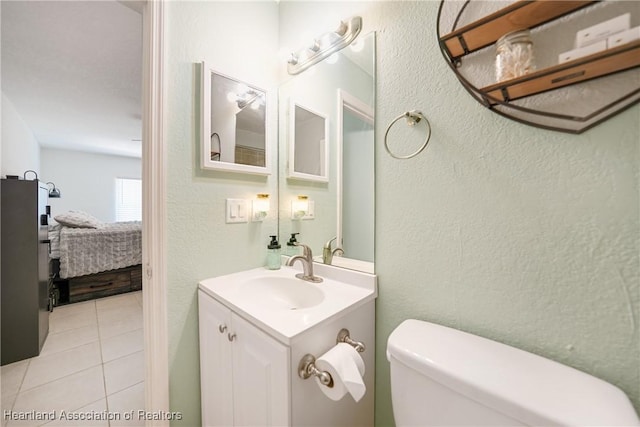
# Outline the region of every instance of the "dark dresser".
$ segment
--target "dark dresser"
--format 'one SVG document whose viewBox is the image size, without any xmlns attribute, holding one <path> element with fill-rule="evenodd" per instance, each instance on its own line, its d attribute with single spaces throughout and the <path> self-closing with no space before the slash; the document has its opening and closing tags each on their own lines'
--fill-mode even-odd
<svg viewBox="0 0 640 427">
<path fill-rule="evenodd" d="M 0 189 L 1 203 L 0 207 L 1 265 L 1 348 L 1 365 L 7 364 L 39 355 L 49 330 L 49 310 L 53 306 L 50 297 L 48 221 L 47 208 L 48 188 L 37 180 L 2 179 Z"/>
</svg>

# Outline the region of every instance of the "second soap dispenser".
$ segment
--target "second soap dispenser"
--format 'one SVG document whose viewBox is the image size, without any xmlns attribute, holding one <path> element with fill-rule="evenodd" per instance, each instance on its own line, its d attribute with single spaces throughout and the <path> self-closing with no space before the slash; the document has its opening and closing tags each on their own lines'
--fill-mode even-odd
<svg viewBox="0 0 640 427">
<path fill-rule="evenodd" d="M 286 244 L 285 255 L 290 256 L 294 256 L 300 254 L 300 251 L 298 246 L 296 246 L 298 242 L 297 241 L 296 236 L 300 233 L 291 233 L 291 236 L 289 240 Z"/>
<path fill-rule="evenodd" d="M 267 269 L 272 270 L 276 270 L 280 269 L 281 265 L 281 246 L 277 240 L 277 236 L 271 235 L 271 240 L 267 248 L 268 248 L 266 265 Z"/>
</svg>

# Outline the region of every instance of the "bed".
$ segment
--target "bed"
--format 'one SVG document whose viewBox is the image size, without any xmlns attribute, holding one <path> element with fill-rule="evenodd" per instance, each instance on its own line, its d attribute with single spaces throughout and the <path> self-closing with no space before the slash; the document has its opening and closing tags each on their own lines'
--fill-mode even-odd
<svg viewBox="0 0 640 427">
<path fill-rule="evenodd" d="M 67 214 L 54 217 L 58 224 L 50 225 L 49 230 L 51 268 L 54 284 L 58 294 L 57 305 L 87 300 L 141 289 L 142 284 L 141 271 L 142 254 L 141 233 L 141 222 L 103 223 L 87 214 L 71 211 L 75 217 L 69 222 Z"/>
</svg>

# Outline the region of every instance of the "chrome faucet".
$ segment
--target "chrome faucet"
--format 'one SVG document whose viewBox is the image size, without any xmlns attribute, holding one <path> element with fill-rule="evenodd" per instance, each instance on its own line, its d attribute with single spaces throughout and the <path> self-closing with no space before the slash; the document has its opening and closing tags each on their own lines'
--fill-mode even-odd
<svg viewBox="0 0 640 427">
<path fill-rule="evenodd" d="M 292 266 L 297 260 L 301 261 L 303 268 L 303 273 L 296 274 L 296 277 L 309 282 L 318 283 L 322 282 L 324 280 L 322 278 L 314 275 L 313 268 L 313 258 L 311 249 L 306 244 L 296 243 L 295 246 L 301 246 L 303 249 L 303 255 L 296 255 L 289 258 L 286 263 L 287 266 Z"/>
<path fill-rule="evenodd" d="M 344 255 L 344 252 L 342 248 L 338 247 L 332 250 L 331 246 L 333 241 L 334 241 L 338 238 L 336 236 L 325 243 L 323 250 L 323 263 L 326 264 L 331 265 L 334 255 Z"/>
</svg>

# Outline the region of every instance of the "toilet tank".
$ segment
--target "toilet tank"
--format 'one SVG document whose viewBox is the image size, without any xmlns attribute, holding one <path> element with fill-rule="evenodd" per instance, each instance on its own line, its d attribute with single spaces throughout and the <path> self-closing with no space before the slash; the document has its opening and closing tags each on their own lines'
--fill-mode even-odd
<svg viewBox="0 0 640 427">
<path fill-rule="evenodd" d="M 585 373 L 550 360 L 503 344 L 443 326 L 412 319 L 405 321 L 394 330 L 388 339 L 387 354 L 391 369 L 391 385 L 394 416 L 397 426 L 460 425 L 486 426 L 495 425 L 638 426 L 640 421 L 626 395 L 617 387 Z"/>
</svg>

